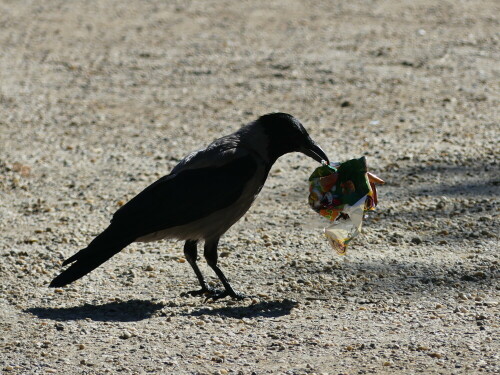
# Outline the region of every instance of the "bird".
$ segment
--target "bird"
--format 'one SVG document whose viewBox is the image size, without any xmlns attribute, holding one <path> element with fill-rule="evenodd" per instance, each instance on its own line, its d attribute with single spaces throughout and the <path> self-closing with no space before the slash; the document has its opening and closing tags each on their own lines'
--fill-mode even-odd
<svg viewBox="0 0 500 375">
<path fill-rule="evenodd" d="M 147 242 L 165 239 L 175 239 L 183 241 L 185 258 L 194 271 L 201 288 L 182 294 L 193 296 L 204 295 L 215 300 L 229 296 L 235 299 L 243 299 L 245 295 L 235 291 L 218 265 L 218 244 L 221 236 L 247 212 L 261 190 L 273 165 L 280 156 L 293 152 L 300 152 L 318 162 L 329 163 L 328 158 L 323 150 L 310 136 L 300 121 L 288 113 L 268 113 L 245 125 L 235 132 L 215 140 L 203 149 L 190 153 L 173 168 L 170 173 L 150 185 L 115 212 L 108 227 L 98 235 L 84 248 L 64 261 L 61 266 L 71 265 L 53 279 L 48 287 L 62 287 L 84 276 L 105 262 L 133 242 Z M 206 262 L 218 277 L 224 289 L 211 288 L 208 284 L 197 265 L 199 241 L 204 241 L 203 254 Z"/>
</svg>

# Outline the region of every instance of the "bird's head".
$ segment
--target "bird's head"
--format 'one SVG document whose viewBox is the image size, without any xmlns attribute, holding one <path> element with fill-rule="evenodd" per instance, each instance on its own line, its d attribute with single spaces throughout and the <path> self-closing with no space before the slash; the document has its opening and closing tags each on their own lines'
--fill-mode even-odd
<svg viewBox="0 0 500 375">
<path fill-rule="evenodd" d="M 255 123 L 262 127 L 269 141 L 267 150 L 270 158 L 273 162 L 282 155 L 292 152 L 300 152 L 308 156 L 321 163 L 324 160 L 329 163 L 328 157 L 318 144 L 312 140 L 308 133 L 300 122 L 294 116 L 284 113 L 271 113 L 260 117 Z"/>
</svg>

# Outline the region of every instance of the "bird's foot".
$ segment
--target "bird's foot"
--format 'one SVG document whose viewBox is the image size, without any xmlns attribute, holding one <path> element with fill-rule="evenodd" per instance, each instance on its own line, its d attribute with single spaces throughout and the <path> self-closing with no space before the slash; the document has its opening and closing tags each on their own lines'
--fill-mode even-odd
<svg viewBox="0 0 500 375">
<path fill-rule="evenodd" d="M 214 293 L 208 296 L 207 297 L 205 301 L 206 302 L 210 300 L 214 302 L 218 300 L 226 297 L 229 296 L 234 299 L 238 300 L 242 300 L 246 298 L 248 298 L 248 296 L 238 292 L 223 290 L 219 290 Z"/>
<path fill-rule="evenodd" d="M 181 293 L 181 297 L 196 296 L 206 296 L 205 302 L 209 301 L 209 300 L 213 301 L 213 302 L 226 297 L 229 296 L 234 299 L 238 300 L 242 300 L 250 296 L 237 292 L 220 289 L 212 288 L 213 287 L 203 287 L 198 290 L 189 291 Z"/>
<path fill-rule="evenodd" d="M 197 290 L 189 291 L 181 293 L 182 298 L 183 297 L 194 296 L 201 296 L 203 295 L 208 297 L 206 298 L 209 298 L 213 295 L 225 292 L 222 290 L 210 287 L 202 287 L 201 289 Z"/>
</svg>

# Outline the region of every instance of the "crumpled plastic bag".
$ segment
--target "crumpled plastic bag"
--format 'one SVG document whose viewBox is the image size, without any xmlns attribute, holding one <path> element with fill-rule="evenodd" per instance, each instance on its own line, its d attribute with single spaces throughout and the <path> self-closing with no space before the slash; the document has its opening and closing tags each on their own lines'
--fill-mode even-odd
<svg viewBox="0 0 500 375">
<path fill-rule="evenodd" d="M 330 244 L 339 254 L 344 255 L 351 240 L 360 233 L 365 211 L 374 210 L 378 202 L 377 192 L 375 184 L 384 184 L 383 180 L 367 171 L 366 158 L 362 157 L 341 163 L 324 164 L 313 172 L 309 179 L 309 204 L 316 212 L 332 221 L 331 225 L 323 230 Z"/>
</svg>

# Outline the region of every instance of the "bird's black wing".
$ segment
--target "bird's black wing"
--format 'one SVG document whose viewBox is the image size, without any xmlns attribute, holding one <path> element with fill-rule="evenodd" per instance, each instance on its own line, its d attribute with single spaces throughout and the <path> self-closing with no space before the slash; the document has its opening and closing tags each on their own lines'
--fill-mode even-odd
<svg viewBox="0 0 500 375">
<path fill-rule="evenodd" d="M 117 211 L 113 217 L 112 222 L 127 231 L 136 238 L 165 229 L 186 224 L 202 218 L 214 212 L 229 206 L 240 197 L 246 185 L 256 172 L 258 165 L 254 158 L 249 154 L 233 159 L 229 162 L 218 166 L 182 170 L 177 173 L 165 176 L 149 186 Z"/>
</svg>

